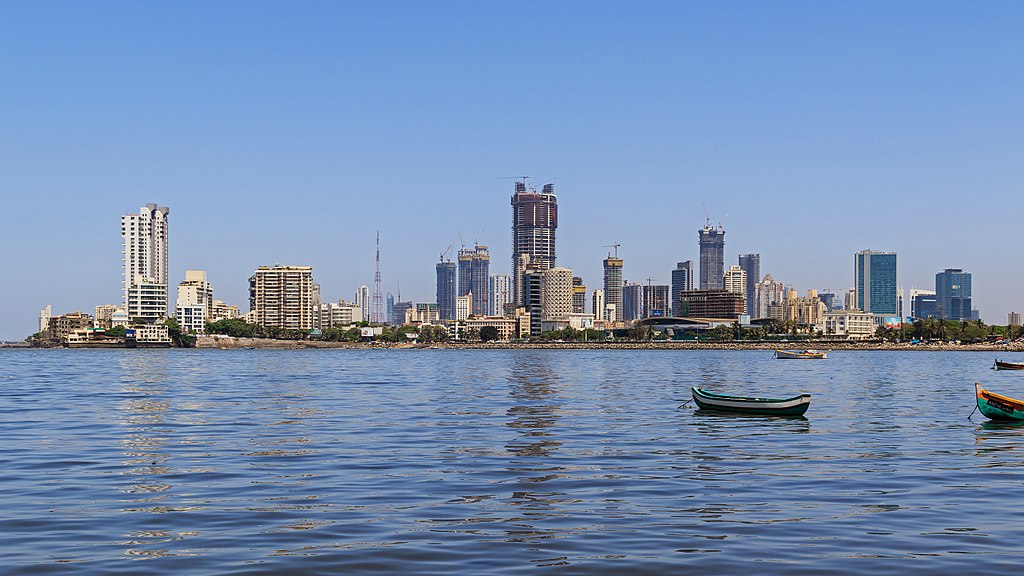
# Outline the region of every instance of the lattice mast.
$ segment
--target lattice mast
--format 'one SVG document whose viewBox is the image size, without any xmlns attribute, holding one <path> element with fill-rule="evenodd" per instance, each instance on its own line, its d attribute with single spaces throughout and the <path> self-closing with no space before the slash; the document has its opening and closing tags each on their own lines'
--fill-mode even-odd
<svg viewBox="0 0 1024 576">
<path fill-rule="evenodd" d="M 376 268 L 374 280 L 374 291 L 372 299 L 371 322 L 376 323 L 383 323 L 383 300 L 381 283 L 380 262 L 380 252 L 379 231 L 377 231 L 376 262 Z"/>
</svg>

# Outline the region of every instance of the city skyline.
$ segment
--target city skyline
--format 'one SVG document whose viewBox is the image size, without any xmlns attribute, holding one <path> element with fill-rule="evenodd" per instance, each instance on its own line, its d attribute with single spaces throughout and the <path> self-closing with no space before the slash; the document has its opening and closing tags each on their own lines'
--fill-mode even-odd
<svg viewBox="0 0 1024 576">
<path fill-rule="evenodd" d="M 276 263 L 313 266 L 327 302 L 350 297 L 358 285 L 373 286 L 375 230 L 381 229 L 382 287 L 408 301 L 434 302 L 436 256 L 462 232 L 490 248 L 493 273 L 512 273 L 494 264 L 511 261 L 507 175 L 531 174 L 531 187 L 555 182 L 559 193 L 558 265 L 569 267 L 592 289 L 601 286 L 603 246 L 619 242 L 625 280 L 667 279 L 676 262 L 699 259 L 693 232 L 705 221 L 705 210 L 730 233 L 724 260 L 733 264 L 739 254 L 759 253 L 761 271 L 801 290 L 820 289 L 842 294 L 852 285 L 849 256 L 865 247 L 897 252 L 902 289 L 932 288 L 935 274 L 950 267 L 973 273 L 972 302 L 987 323 L 1005 323 L 1006 313 L 1024 308 L 1015 288 L 1024 282 L 1014 249 L 1024 238 L 1011 207 L 1024 180 L 1019 161 L 1024 91 L 1019 58 L 1024 7 L 994 2 L 985 6 L 929 5 L 928 10 L 889 6 L 697 6 L 657 4 L 637 13 L 558 6 L 477 7 L 472 17 L 441 9 L 448 21 L 417 7 L 381 20 L 379 8 L 316 7 L 307 14 L 252 9 L 243 19 L 281 32 L 251 36 L 233 10 L 213 7 L 203 23 L 170 8 L 155 30 L 151 6 L 124 15 L 111 7 L 65 7 L 58 16 L 32 6 L 15 6 L 0 27 L 0 76 L 10 88 L 0 98 L 9 115 L 0 144 L 6 162 L 0 181 L 10 222 L 0 233 L 12 264 L 35 282 L 4 276 L 0 340 L 21 340 L 37 325 L 37 310 L 50 303 L 56 315 L 119 301 L 121 259 L 111 217 L 150 201 L 173 208 L 168 300 L 188 269 L 207 270 L 219 299 L 244 307 L 251 270 Z M 430 198 L 406 228 L 393 208 Z M 530 70 L 525 89 L 508 93 L 508 71 Z M 187 30 L 192 40 L 187 51 L 165 51 Z M 400 44 L 370 42 L 398 33 L 409 40 Z M 614 40 L 590 34 L 593 29 L 615 29 Z M 522 39 L 513 46 L 497 41 L 514 33 Z M 513 26 L 535 16 L 537 26 Z"/>
</svg>

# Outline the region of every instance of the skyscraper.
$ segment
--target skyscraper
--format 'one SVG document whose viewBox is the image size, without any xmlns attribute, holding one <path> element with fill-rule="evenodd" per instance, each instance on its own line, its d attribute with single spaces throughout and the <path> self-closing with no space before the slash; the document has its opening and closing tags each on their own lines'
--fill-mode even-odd
<svg viewBox="0 0 1024 576">
<path fill-rule="evenodd" d="M 511 288 L 510 283 L 510 276 L 503 274 L 498 274 L 490 276 L 488 314 L 492 316 L 501 316 L 505 313 L 504 308 L 505 304 L 512 302 Z"/>
<path fill-rule="evenodd" d="M 865 250 L 855 253 L 855 279 L 856 305 L 859 310 L 876 314 L 897 315 L 897 257 L 895 252 L 888 252 Z"/>
<path fill-rule="evenodd" d="M 594 315 L 596 321 L 603 321 L 607 319 L 605 311 L 604 291 L 600 289 L 595 289 L 592 293 L 592 308 Z"/>
<path fill-rule="evenodd" d="M 363 320 L 374 321 L 371 316 L 369 286 L 363 285 L 357 289 L 355 296 L 355 303 L 360 306 Z"/>
<path fill-rule="evenodd" d="M 458 296 L 464 296 L 471 293 L 474 295 L 472 314 L 478 316 L 484 316 L 488 314 L 489 294 L 489 252 L 486 246 L 477 245 L 472 249 L 462 248 L 458 254 Z"/>
<path fill-rule="evenodd" d="M 438 312 L 441 320 L 455 320 L 456 280 L 456 263 L 449 261 L 444 261 L 436 264 L 436 299 L 438 306 Z"/>
<path fill-rule="evenodd" d="M 603 286 L 605 305 L 614 305 L 614 317 L 607 318 L 608 321 L 619 322 L 623 321 L 623 260 L 617 257 L 610 255 L 603 261 L 604 265 L 604 282 Z"/>
<path fill-rule="evenodd" d="M 935 290 L 937 310 L 937 314 L 940 318 L 956 320 L 967 320 L 971 319 L 972 278 L 970 273 L 965 272 L 961 269 L 947 269 L 935 275 Z"/>
<path fill-rule="evenodd" d="M 139 213 L 124 215 L 121 220 L 122 228 L 124 265 L 123 270 L 123 304 L 130 318 L 152 321 L 167 316 L 168 302 L 167 292 L 168 282 L 168 224 L 169 208 L 150 203 L 140 208 Z"/>
<path fill-rule="evenodd" d="M 642 285 L 625 281 L 621 290 L 622 297 L 621 308 L 621 319 L 627 322 L 637 320 L 642 318 L 644 305 L 643 298 L 644 294 Z"/>
<path fill-rule="evenodd" d="M 677 263 L 676 269 L 672 270 L 671 277 L 671 314 L 675 317 L 681 317 L 682 312 L 681 293 L 693 289 L 693 262 L 689 260 Z"/>
<path fill-rule="evenodd" d="M 699 231 L 700 290 L 724 290 L 724 229 L 720 226 L 716 229 L 708 222 L 704 228 Z"/>
<path fill-rule="evenodd" d="M 760 258 L 759 254 L 743 254 L 739 256 L 739 266 L 743 269 L 746 274 L 746 284 L 747 312 L 751 317 L 755 317 L 754 310 L 754 287 L 758 282 L 760 278 Z"/>
<path fill-rule="evenodd" d="M 522 293 L 519 298 L 521 305 L 530 316 L 530 335 L 535 336 L 540 334 L 542 330 L 543 306 L 543 271 L 527 270 L 522 275 L 521 281 L 522 289 Z"/>
<path fill-rule="evenodd" d="M 522 305 L 523 292 L 521 278 L 524 262 L 523 256 L 528 256 L 525 265 L 534 270 L 542 271 L 555 267 L 556 251 L 556 230 L 558 221 L 557 198 L 554 193 L 553 184 L 545 184 L 539 194 L 535 189 L 527 190 L 525 182 L 516 182 L 511 201 L 513 215 L 512 232 L 512 256 L 513 282 L 512 290 L 517 307 Z"/>
</svg>

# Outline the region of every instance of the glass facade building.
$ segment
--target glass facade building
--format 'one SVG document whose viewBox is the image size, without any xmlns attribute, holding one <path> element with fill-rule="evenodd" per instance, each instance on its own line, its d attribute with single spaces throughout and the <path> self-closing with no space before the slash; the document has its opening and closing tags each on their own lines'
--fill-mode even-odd
<svg viewBox="0 0 1024 576">
<path fill-rule="evenodd" d="M 895 252 L 886 252 L 867 250 L 855 253 L 855 283 L 856 305 L 859 310 L 876 314 L 888 314 L 894 316 L 898 313 L 897 294 L 897 256 Z"/>
<path fill-rule="evenodd" d="M 936 315 L 941 318 L 956 320 L 967 320 L 972 319 L 972 308 L 971 297 L 972 281 L 971 274 L 965 272 L 961 269 L 945 269 L 944 271 L 936 274 L 935 281 Z"/>
</svg>

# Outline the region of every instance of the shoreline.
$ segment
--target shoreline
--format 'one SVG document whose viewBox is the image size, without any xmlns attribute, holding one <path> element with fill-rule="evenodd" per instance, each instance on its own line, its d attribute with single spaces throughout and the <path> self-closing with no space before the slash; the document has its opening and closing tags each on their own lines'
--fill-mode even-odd
<svg viewBox="0 0 1024 576">
<path fill-rule="evenodd" d="M 584 350 L 744 350 L 806 349 L 811 348 L 832 351 L 843 350 L 892 351 L 964 351 L 989 352 L 1024 352 L 1024 341 L 1006 345 L 982 344 L 919 344 L 884 342 L 831 342 L 819 341 L 795 342 L 693 342 L 689 341 L 637 342 L 549 342 L 539 343 L 479 342 L 465 343 L 447 342 L 424 344 L 377 342 L 335 342 L 300 340 L 283 340 L 206 336 L 198 339 L 196 348 L 207 349 L 452 349 L 518 350 L 523 349 Z"/>
</svg>

